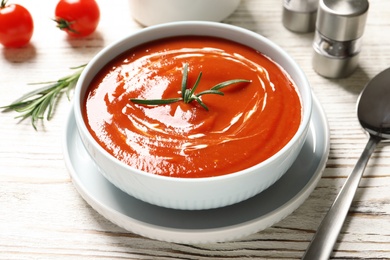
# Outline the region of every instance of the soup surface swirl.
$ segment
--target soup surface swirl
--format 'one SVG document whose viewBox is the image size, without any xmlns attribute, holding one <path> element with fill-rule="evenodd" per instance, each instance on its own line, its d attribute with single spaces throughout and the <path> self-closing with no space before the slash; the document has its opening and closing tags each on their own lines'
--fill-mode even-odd
<svg viewBox="0 0 390 260">
<path fill-rule="evenodd" d="M 149 173 L 174 177 L 190 178 L 209 177 L 233 173 L 258 164 L 276 153 L 291 140 L 300 125 L 302 110 L 300 98 L 293 82 L 280 66 L 256 50 L 228 40 L 211 37 L 187 36 L 162 39 L 135 47 L 115 58 L 98 73 L 90 84 L 85 100 L 83 115 L 88 128 L 95 139 L 102 147 L 119 160 L 133 167 Z M 192 87 L 201 71 L 202 77 L 195 93 L 208 89 L 217 84 L 231 79 L 246 79 L 252 82 L 234 84 L 222 89 L 223 95 L 205 95 L 200 98 L 209 107 L 208 111 L 196 102 L 187 103 L 181 102 L 152 106 L 136 104 L 130 101 L 131 98 L 146 99 L 163 99 L 180 97 L 184 63 L 188 63 L 188 87 Z"/>
</svg>

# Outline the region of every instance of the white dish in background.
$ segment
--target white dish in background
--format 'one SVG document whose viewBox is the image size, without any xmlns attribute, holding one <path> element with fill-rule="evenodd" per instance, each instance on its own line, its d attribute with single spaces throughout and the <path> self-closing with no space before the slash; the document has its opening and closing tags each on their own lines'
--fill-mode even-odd
<svg viewBox="0 0 390 260">
<path fill-rule="evenodd" d="M 85 149 L 77 131 L 73 110 L 70 112 L 64 136 L 64 157 L 75 187 L 84 199 L 99 213 L 115 224 L 131 232 L 150 238 L 164 241 L 190 244 L 220 242 L 234 240 L 260 231 L 283 219 L 290 214 L 303 203 L 313 190 L 321 177 L 321 173 L 325 166 L 329 151 L 329 131 L 326 116 L 317 99 L 314 96 L 313 113 L 307 139 L 298 157 L 292 166 L 284 176 L 265 191 L 245 201 L 226 207 L 208 210 L 178 210 L 159 207 L 140 201 L 121 191 L 103 177 Z"/>
<path fill-rule="evenodd" d="M 165 0 L 129 0 L 131 14 L 134 19 L 145 26 L 149 26 L 168 22 L 181 21 L 213 21 L 218 22 L 223 20 L 226 18 L 236 10 L 241 0 Z"/>
</svg>

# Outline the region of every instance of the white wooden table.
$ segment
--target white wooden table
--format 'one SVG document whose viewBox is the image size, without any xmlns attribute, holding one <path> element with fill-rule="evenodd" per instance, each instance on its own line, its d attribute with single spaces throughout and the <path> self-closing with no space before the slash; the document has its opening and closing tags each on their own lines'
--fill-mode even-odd
<svg viewBox="0 0 390 260">
<path fill-rule="evenodd" d="M 60 102 L 51 121 L 38 124 L 38 131 L 33 130 L 29 120 L 18 122 L 16 113 L 0 113 L 0 259 L 215 259 L 228 258 L 241 259 L 253 258 L 262 259 L 300 259 L 319 224 L 357 160 L 365 145 L 367 138 L 356 118 L 356 101 L 359 93 L 369 79 L 390 65 L 390 1 L 371 0 L 359 68 L 350 78 L 335 80 L 326 79 L 314 73 L 311 64 L 313 34 L 296 34 L 284 29 L 281 20 L 282 2 L 273 0 L 243 0 L 237 11 L 224 22 L 246 28 L 264 35 L 284 48 L 300 65 L 308 77 L 314 92 L 325 110 L 329 121 L 331 146 L 329 158 L 321 179 L 311 196 L 291 215 L 265 230 L 232 242 L 198 245 L 187 245 L 156 241 L 139 236 L 118 227 L 100 215 L 83 200 L 74 187 L 63 160 L 62 139 L 70 102 L 64 97 Z M 68 68 L 86 63 L 103 47 L 127 34 L 142 29 L 131 17 L 127 1 L 98 0 L 101 10 L 101 21 L 96 33 L 84 39 L 71 39 L 57 29 L 52 20 L 56 1 L 43 0 L 39 1 L 15 0 L 29 9 L 35 21 L 35 32 L 30 45 L 21 49 L 0 49 L 0 106 L 6 105 L 34 87 L 26 83 L 54 80 L 71 73 Z M 390 259 L 390 147 L 381 144 L 375 152 L 368 166 L 332 255 L 332 259 Z"/>
</svg>

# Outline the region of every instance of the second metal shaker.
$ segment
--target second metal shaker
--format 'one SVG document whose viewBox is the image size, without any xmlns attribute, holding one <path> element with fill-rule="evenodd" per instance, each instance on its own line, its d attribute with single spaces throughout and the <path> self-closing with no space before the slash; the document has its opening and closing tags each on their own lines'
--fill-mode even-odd
<svg viewBox="0 0 390 260">
<path fill-rule="evenodd" d="M 291 31 L 299 33 L 306 33 L 314 31 L 316 19 L 318 2 L 320 0 L 283 0 L 283 10 L 282 21 L 284 26 Z"/>
<path fill-rule="evenodd" d="M 341 78 L 349 76 L 356 68 L 358 64 L 358 59 L 361 48 L 361 38 L 363 34 L 366 21 L 369 4 L 367 0 L 320 0 L 316 23 L 316 30 L 313 45 L 314 52 L 313 57 L 313 67 L 316 72 L 321 75 L 328 78 Z"/>
</svg>

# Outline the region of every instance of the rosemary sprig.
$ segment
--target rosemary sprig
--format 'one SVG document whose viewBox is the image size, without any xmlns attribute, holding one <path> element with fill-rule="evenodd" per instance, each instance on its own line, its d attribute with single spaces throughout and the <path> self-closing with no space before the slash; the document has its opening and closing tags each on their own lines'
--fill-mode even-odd
<svg viewBox="0 0 390 260">
<path fill-rule="evenodd" d="M 70 92 L 74 87 L 78 80 L 86 64 L 80 66 L 71 68 L 72 69 L 77 69 L 77 71 L 72 74 L 54 81 L 35 83 L 30 85 L 39 85 L 46 84 L 42 87 L 27 93 L 7 106 L 0 107 L 5 112 L 15 111 L 21 114 L 15 118 L 20 118 L 23 120 L 31 116 L 31 123 L 35 130 L 37 130 L 36 124 L 38 120 L 44 119 L 46 114 L 46 119 L 50 120 L 54 112 L 54 109 L 61 94 L 65 92 L 69 100 L 70 98 Z"/>
<path fill-rule="evenodd" d="M 188 72 L 188 65 L 186 62 L 183 67 L 183 73 L 181 87 L 181 97 L 176 98 L 162 99 L 141 99 L 131 98 L 130 101 L 137 104 L 150 105 L 154 105 L 169 104 L 174 103 L 179 101 L 183 101 L 185 103 L 190 103 L 194 101 L 198 102 L 204 109 L 209 110 L 200 97 L 207 94 L 214 94 L 223 96 L 224 94 L 220 89 L 236 83 L 251 82 L 250 80 L 240 79 L 235 79 L 226 81 L 218 84 L 209 89 L 196 94 L 195 95 L 195 91 L 198 86 L 202 76 L 202 72 L 200 72 L 195 83 L 192 88 L 187 88 Z"/>
</svg>

